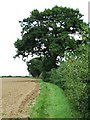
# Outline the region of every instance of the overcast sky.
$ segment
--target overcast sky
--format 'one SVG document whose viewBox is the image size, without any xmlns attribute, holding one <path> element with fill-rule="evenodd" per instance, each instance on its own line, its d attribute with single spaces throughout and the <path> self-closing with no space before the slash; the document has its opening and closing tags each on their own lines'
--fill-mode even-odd
<svg viewBox="0 0 90 120">
<path fill-rule="evenodd" d="M 84 15 L 84 18 L 83 18 L 85 22 L 88 22 L 88 4 L 89 0 L 0 0 L 0 76 L 7 75 L 29 75 L 28 73 L 26 64 L 20 59 L 18 58 L 14 60 L 13 57 L 15 54 L 14 42 L 18 39 L 16 38 L 20 38 L 20 35 L 21 29 L 20 25 L 18 21 L 23 19 L 24 18 L 29 16 L 29 12 L 35 9 L 37 9 L 41 11 L 45 9 L 46 8 L 51 8 L 55 6 L 56 5 L 60 6 L 64 6 L 74 8 L 74 9 L 79 8 L 80 12 Z"/>
</svg>

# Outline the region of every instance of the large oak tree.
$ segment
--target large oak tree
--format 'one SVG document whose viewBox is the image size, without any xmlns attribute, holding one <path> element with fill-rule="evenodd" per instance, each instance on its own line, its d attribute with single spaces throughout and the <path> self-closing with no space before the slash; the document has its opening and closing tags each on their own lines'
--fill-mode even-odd
<svg viewBox="0 0 90 120">
<path fill-rule="evenodd" d="M 69 8 L 56 6 L 51 9 L 45 9 L 44 11 L 40 12 L 36 9 L 31 12 L 29 17 L 24 19 L 21 21 L 20 22 L 22 29 L 21 33 L 22 37 L 21 39 L 17 39 L 17 40 L 14 45 L 15 45 L 16 50 L 17 49 L 15 57 L 19 57 L 21 54 L 21 56 L 26 59 L 29 55 L 35 56 L 33 55 L 41 56 L 44 58 L 43 61 L 43 66 L 45 66 L 45 70 L 48 71 L 53 68 L 56 67 L 57 67 L 57 63 L 61 61 L 64 56 L 64 54 L 66 51 L 75 53 L 76 48 L 81 44 L 86 42 L 88 35 L 88 26 L 84 21 L 83 23 L 82 15 L 77 8 L 76 10 Z"/>
</svg>

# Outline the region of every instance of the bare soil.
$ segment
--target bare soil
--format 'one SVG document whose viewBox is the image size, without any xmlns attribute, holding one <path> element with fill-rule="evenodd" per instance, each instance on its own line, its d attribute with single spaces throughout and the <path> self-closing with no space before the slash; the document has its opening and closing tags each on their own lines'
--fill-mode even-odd
<svg viewBox="0 0 90 120">
<path fill-rule="evenodd" d="M 8 118 L 13 118 L 17 117 L 22 118 L 28 117 L 29 114 L 28 111 L 30 108 L 30 104 L 31 106 L 33 102 L 34 104 L 36 96 L 38 95 L 40 91 L 39 92 L 40 83 L 36 80 L 29 78 L 2 78 L 2 113 L 3 117 Z"/>
</svg>

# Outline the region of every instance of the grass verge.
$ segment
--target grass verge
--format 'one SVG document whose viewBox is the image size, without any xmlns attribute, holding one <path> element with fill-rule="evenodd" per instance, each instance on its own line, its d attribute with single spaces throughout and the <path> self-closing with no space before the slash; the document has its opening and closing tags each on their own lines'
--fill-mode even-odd
<svg viewBox="0 0 90 120">
<path fill-rule="evenodd" d="M 40 94 L 37 99 L 36 102 L 36 103 L 32 108 L 31 112 L 29 114 L 31 119 L 32 118 L 75 118 L 77 117 L 78 119 L 79 115 L 75 110 L 74 110 L 72 106 L 69 102 L 67 98 L 66 98 L 62 89 L 61 89 L 57 86 L 50 83 L 41 82 L 40 90 Z"/>
</svg>

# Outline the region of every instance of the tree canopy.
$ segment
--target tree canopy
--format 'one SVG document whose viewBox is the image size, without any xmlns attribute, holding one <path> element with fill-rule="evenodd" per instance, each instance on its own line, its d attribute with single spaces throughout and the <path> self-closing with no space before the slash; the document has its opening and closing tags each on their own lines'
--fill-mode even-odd
<svg viewBox="0 0 90 120">
<path fill-rule="evenodd" d="M 43 61 L 45 62 L 43 64 L 47 69 L 49 65 L 50 67 L 50 69 L 49 70 L 55 67 L 57 67 L 57 63 L 61 61 L 64 56 L 64 54 L 66 51 L 71 52 L 71 51 L 75 53 L 76 48 L 81 44 L 86 42 L 88 38 L 88 25 L 83 21 L 82 16 L 83 16 L 79 11 L 78 9 L 75 10 L 71 8 L 61 7 L 56 6 L 51 9 L 45 9 L 45 10 L 41 12 L 36 9 L 31 12 L 29 17 L 27 18 L 25 18 L 21 21 L 20 22 L 22 29 L 21 33 L 22 37 L 21 39 L 17 39 L 17 40 L 14 44 L 16 49 L 17 49 L 15 57 L 19 57 L 21 55 L 24 60 L 25 57 L 25 59 L 30 55 L 34 56 L 35 55 L 45 58 Z M 47 63 L 49 64 L 46 64 Z"/>
</svg>

